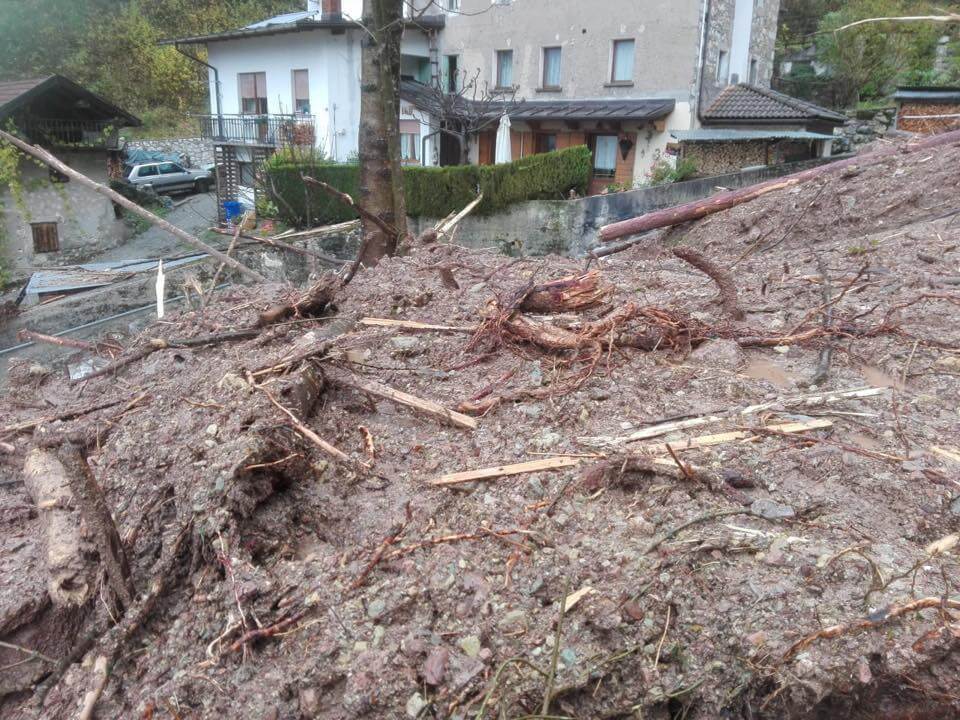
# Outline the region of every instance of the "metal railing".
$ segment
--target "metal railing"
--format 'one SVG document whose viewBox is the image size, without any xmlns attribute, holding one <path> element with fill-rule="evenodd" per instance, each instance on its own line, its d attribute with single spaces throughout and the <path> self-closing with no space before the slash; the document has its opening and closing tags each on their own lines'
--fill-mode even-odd
<svg viewBox="0 0 960 720">
<path fill-rule="evenodd" d="M 315 145 L 314 117 L 310 115 L 228 115 L 202 115 L 194 116 L 199 120 L 201 137 L 217 143 L 262 146 Z"/>
</svg>

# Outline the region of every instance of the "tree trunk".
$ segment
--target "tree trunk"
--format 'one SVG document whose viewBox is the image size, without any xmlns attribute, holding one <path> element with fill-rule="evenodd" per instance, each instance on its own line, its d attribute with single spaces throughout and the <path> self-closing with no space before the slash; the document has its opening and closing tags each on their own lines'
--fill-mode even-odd
<svg viewBox="0 0 960 720">
<path fill-rule="evenodd" d="M 363 0 L 363 24 L 367 32 L 363 34 L 361 64 L 361 118 L 359 136 L 360 185 L 360 204 L 387 224 L 396 228 L 400 237 L 406 235 L 406 219 L 400 159 L 399 114 L 400 51 L 403 28 L 403 0 Z M 383 257 L 396 251 L 399 239 L 368 219 L 362 219 L 362 245 L 361 262 L 368 266 L 374 265 Z"/>
</svg>

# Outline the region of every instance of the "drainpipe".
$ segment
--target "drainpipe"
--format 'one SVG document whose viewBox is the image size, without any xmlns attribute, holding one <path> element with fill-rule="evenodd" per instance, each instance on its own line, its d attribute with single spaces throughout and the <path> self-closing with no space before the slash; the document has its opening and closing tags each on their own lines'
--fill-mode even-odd
<svg viewBox="0 0 960 720">
<path fill-rule="evenodd" d="M 699 48 L 698 53 L 697 78 L 696 117 L 697 121 L 702 121 L 703 80 L 706 57 L 709 23 L 710 25 L 710 10 L 711 0 L 703 0 L 703 7 L 701 19 L 702 28 Z"/>
<path fill-rule="evenodd" d="M 214 73 L 216 111 L 218 120 L 218 137 L 223 138 L 224 134 L 223 126 L 222 99 L 221 85 L 217 68 L 196 56 L 189 53 L 184 50 L 178 42 L 173 45 L 179 53 L 192 60 L 204 66 Z"/>
</svg>

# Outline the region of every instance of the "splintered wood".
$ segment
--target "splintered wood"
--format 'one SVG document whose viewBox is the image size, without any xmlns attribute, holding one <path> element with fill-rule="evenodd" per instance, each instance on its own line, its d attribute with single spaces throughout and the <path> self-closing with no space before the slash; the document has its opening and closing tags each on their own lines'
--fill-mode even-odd
<svg viewBox="0 0 960 720">
<path fill-rule="evenodd" d="M 432 485 L 447 486 L 482 480 L 487 480 L 514 475 L 576 466 L 586 460 L 601 458 L 603 456 L 584 456 L 561 456 L 539 460 L 448 474 L 430 481 Z M 642 446 L 637 453 L 638 457 L 657 455 L 672 455 L 672 452 L 713 446 L 756 437 L 756 433 L 751 429 L 695 437 L 669 443 L 659 443 Z M 794 434 L 812 430 L 825 429 L 834 426 L 831 420 L 817 418 L 809 421 L 784 423 L 766 426 L 762 430 L 785 434 Z M 664 463 L 672 466 L 675 461 L 669 460 Z"/>
</svg>

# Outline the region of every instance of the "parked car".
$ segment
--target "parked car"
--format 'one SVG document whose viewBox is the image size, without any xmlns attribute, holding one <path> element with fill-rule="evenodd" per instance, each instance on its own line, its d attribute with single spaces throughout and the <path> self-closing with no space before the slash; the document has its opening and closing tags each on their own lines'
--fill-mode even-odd
<svg viewBox="0 0 960 720">
<path fill-rule="evenodd" d="M 133 165 L 126 177 L 126 181 L 131 185 L 142 188 L 151 188 L 158 193 L 167 193 L 179 191 L 207 192 L 213 184 L 212 174 L 208 170 L 185 168 L 177 163 L 168 161 Z"/>
</svg>

